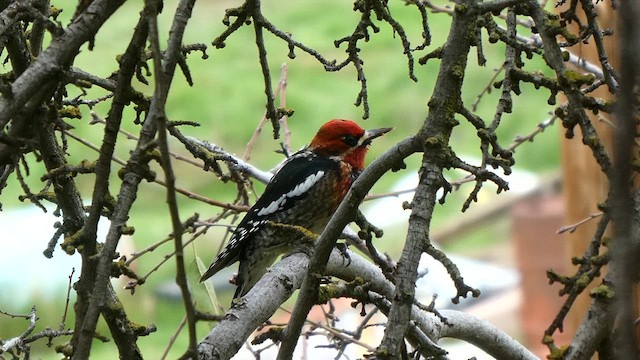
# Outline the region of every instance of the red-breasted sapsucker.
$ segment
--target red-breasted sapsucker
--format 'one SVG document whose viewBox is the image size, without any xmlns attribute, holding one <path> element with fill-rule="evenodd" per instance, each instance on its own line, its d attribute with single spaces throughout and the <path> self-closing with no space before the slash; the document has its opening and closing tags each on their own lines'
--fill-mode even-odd
<svg viewBox="0 0 640 360">
<path fill-rule="evenodd" d="M 240 222 L 231 237 L 228 244 L 216 258 L 200 279 L 204 281 L 222 269 L 239 260 L 239 269 L 236 281 L 237 289 L 233 298 L 244 296 L 266 272 L 279 256 L 292 250 L 305 239 L 304 231 L 299 231 L 297 236 L 295 231 L 282 231 L 282 225 L 307 230 L 315 234 L 320 234 L 355 180 L 364 168 L 364 160 L 368 147 L 373 139 L 389 132 L 391 128 L 364 130 L 357 123 L 347 120 L 331 120 L 323 125 L 308 146 L 289 157 L 267 186 L 263 194 Z"/>
</svg>

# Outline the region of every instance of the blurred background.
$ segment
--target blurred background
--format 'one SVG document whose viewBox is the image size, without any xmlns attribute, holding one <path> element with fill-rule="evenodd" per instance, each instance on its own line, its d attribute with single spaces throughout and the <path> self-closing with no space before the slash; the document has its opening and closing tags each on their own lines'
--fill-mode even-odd
<svg viewBox="0 0 640 360">
<path fill-rule="evenodd" d="M 549 123 L 548 93 L 522 83 L 523 96 L 514 96 L 513 112 L 504 116 L 498 133 L 501 144 L 506 147 L 519 137 L 533 133 L 542 122 L 550 126 L 515 151 L 516 166 L 509 177 L 510 191 L 497 196 L 495 187 L 488 183 L 466 214 L 459 212 L 473 185 L 463 184 L 436 209 L 431 238 L 458 263 L 465 280 L 484 294 L 455 306 L 450 302 L 454 289 L 442 267 L 425 256 L 421 268 L 426 273 L 418 285 L 418 293 L 425 304 L 437 293 L 437 307 L 463 309 L 490 321 L 542 355 L 541 336 L 561 306 L 556 287 L 546 285 L 545 269 L 568 269 L 567 237 L 555 232 L 567 223 L 562 196 L 561 145 L 563 138 L 559 123 Z M 411 81 L 399 38 L 383 23 L 380 30 L 362 48 L 371 111 L 369 120 L 362 120 L 363 109 L 353 105 L 361 87 L 352 66 L 336 73 L 326 72 L 314 58 L 300 51 L 290 60 L 286 44 L 265 32 L 273 86 L 277 87 L 283 65 L 287 70 L 286 106 L 296 111 L 288 120 L 293 150 L 305 146 L 322 123 L 333 118 L 355 119 L 366 128 L 393 126 L 396 130 L 372 144 L 368 162 L 398 141 L 414 133 L 427 117 L 427 104 L 438 72 L 439 59 L 414 68 L 419 82 Z M 167 104 L 168 119 L 200 122 L 200 128 L 181 128 L 184 133 L 216 144 L 241 157 L 265 109 L 264 87 L 252 27 L 241 28 L 228 39 L 224 49 L 214 49 L 209 43 L 226 28 L 221 21 L 227 8 L 242 5 L 240 1 L 197 2 L 185 36 L 185 44 L 207 43 L 207 60 L 194 51 L 187 60 L 195 85 L 189 86 L 177 70 Z M 60 327 L 70 275 L 77 281 L 80 257 L 65 255 L 58 247 L 50 260 L 41 255 L 54 232 L 53 206 L 46 213 L 17 199 L 23 192 L 16 180 L 3 190 L 0 218 L 0 310 L 10 313 L 26 313 L 35 305 L 40 319 L 35 331 Z M 263 3 L 265 16 L 274 24 L 330 59 L 344 60 L 344 47 L 336 49 L 332 41 L 351 34 L 358 20 L 350 2 L 330 0 Z M 138 341 L 147 358 L 160 358 L 184 315 L 179 293 L 173 282 L 175 267 L 170 260 L 131 295 L 123 289 L 119 294 L 132 321 L 142 324 L 155 323 L 159 331 Z M 385 230 L 385 236 L 374 243 L 396 261 L 403 246 L 409 212 L 402 209 L 402 203 L 411 199 L 421 158 L 416 154 L 407 160 L 407 169 L 385 175 L 370 194 L 403 193 L 365 202 L 361 207 L 371 222 Z M 84 47 L 74 66 L 106 78 L 117 68 L 116 56 L 124 52 L 143 3 L 129 0 L 108 20 L 96 38 L 93 52 Z M 172 230 L 165 204 L 165 189 L 154 183 L 142 183 L 128 225 L 135 227 L 135 235 L 123 240 L 119 252 L 127 257 L 167 237 Z M 467 107 L 477 101 L 477 113 L 486 121 L 492 120 L 500 92 L 492 88 L 492 79 L 504 60 L 504 45 L 484 43 L 487 65 L 479 66 L 472 51 L 462 96 Z M 236 187 L 195 166 L 175 160 L 177 186 L 218 201 L 234 201 Z M 479 165 L 479 141 L 473 127 L 460 117 L 461 125 L 454 130 L 451 145 L 460 158 Z M 268 125 L 255 145 L 249 162 L 266 171 L 282 160 L 279 141 L 273 139 Z M 192 260 L 195 251 L 207 265 L 219 248 L 227 227 L 213 227 L 186 249 Z M 422 41 L 419 14 L 414 7 L 391 1 L 391 13 L 402 24 L 414 46 Z M 102 137 L 102 124 L 90 125 L 89 108 L 83 106 L 83 119 L 70 121 L 73 133 L 98 146 Z M 447 14 L 428 14 L 433 43 L 417 58 L 442 45 L 448 35 L 450 18 Z M 179 200 L 182 221 L 197 212 L 203 220 L 215 216 L 221 209 L 181 196 Z M 170 243 L 141 258 L 133 264 L 138 274 L 147 274 L 174 248 Z M 24 332 L 26 320 L 0 315 L 0 338 L 6 339 Z M 234 288 L 227 281 L 234 268 L 215 276 L 213 281 L 222 306 L 228 305 Z M 69 139 L 71 161 L 94 160 L 98 154 L 77 141 Z M 31 174 L 25 179 L 34 191 L 42 187 L 43 169 L 30 154 Z M 160 32 L 165 41 L 177 1 L 165 1 Z M 32 344 L 35 359 L 60 359 L 42 340 Z M 112 344 L 95 343 L 91 358 L 110 359 L 116 352 Z M 65 10 L 58 19 L 66 27 L 76 3 L 72 1 L 52 1 L 52 5 Z M 479 350 L 451 345 L 452 358 L 484 357 Z M 126 160 L 136 141 L 120 136 L 116 157 Z M 94 177 L 85 174 L 76 178 L 87 202 L 90 198 Z M 167 358 L 177 358 L 185 348 L 187 334 L 181 333 Z M 356 326 L 357 316 L 346 302 L 342 328 Z M 130 108 L 123 120 L 123 128 L 136 134 L 135 114 Z M 527 61 L 526 71 L 546 71 L 541 57 Z M 92 108 L 99 117 L 107 116 L 108 101 Z M 172 141 L 173 152 L 192 157 L 178 141 Z M 368 334 L 374 347 L 383 330 L 378 326 Z M 453 182 L 467 175 L 458 171 L 447 172 L 447 178 Z M 96 88 L 89 89 L 87 98 L 103 97 L 106 93 Z M 116 165 L 111 185 L 112 195 L 119 190 Z M 136 88 L 150 95 L 154 87 L 136 83 Z M 122 289 L 128 279 L 113 280 L 115 289 Z M 199 324 L 199 337 L 206 335 L 209 324 Z M 253 201 L 265 187 L 256 181 Z M 352 357 L 366 351 L 352 344 Z M 65 324 L 74 325 L 71 308 Z M 57 338 L 53 345 L 64 343 L 67 339 Z M 109 226 L 102 220 L 103 235 Z"/>
</svg>

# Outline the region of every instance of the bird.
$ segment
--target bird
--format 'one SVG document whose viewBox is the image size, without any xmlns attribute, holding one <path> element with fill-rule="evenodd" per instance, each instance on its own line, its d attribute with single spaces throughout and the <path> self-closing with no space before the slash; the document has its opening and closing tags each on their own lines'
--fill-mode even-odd
<svg viewBox="0 0 640 360">
<path fill-rule="evenodd" d="M 244 296 L 266 272 L 279 256 L 290 252 L 310 238 L 309 234 L 320 234 L 355 180 L 364 169 L 365 156 L 372 140 L 389 132 L 394 128 L 381 128 L 366 130 L 351 120 L 333 119 L 322 125 L 313 138 L 309 145 L 290 156 L 286 160 L 267 185 L 263 193 L 236 227 L 227 245 L 216 257 L 199 281 L 203 282 L 224 268 L 239 261 L 239 269 L 234 281 L 237 286 L 234 299 Z"/>
</svg>

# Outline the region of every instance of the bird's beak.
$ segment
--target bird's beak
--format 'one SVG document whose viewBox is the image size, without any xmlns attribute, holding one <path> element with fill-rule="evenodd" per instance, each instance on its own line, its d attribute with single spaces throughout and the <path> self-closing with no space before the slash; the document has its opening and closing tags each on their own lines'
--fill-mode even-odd
<svg viewBox="0 0 640 360">
<path fill-rule="evenodd" d="M 362 137 L 360 138 L 359 142 L 359 146 L 366 146 L 370 144 L 372 140 L 385 134 L 390 131 L 394 129 L 395 128 L 380 128 L 376 129 L 366 130 Z"/>
</svg>

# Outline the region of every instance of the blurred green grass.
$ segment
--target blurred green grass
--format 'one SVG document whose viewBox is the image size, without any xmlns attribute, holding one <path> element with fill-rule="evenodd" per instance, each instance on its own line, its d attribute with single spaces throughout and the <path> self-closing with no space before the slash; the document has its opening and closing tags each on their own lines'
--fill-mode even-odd
<svg viewBox="0 0 640 360">
<path fill-rule="evenodd" d="M 183 128 L 184 133 L 221 145 L 230 152 L 241 155 L 265 109 L 264 89 L 252 27 L 243 27 L 228 39 L 224 49 L 213 49 L 209 43 L 225 29 L 221 21 L 226 8 L 241 5 L 240 1 L 197 2 L 183 42 L 208 44 L 206 60 L 196 53 L 189 55 L 188 64 L 196 84 L 189 88 L 181 73 L 176 74 L 167 104 L 167 114 L 170 120 L 191 120 L 203 125 L 198 128 Z M 399 39 L 386 24 L 380 24 L 381 32 L 372 35 L 371 41 L 361 44 L 371 108 L 371 119 L 362 122 L 365 127 L 394 126 L 396 130 L 375 142 L 371 149 L 369 161 L 419 128 L 427 115 L 427 103 L 437 75 L 440 60 L 431 60 L 424 66 L 416 65 L 417 84 L 409 79 L 406 59 Z M 287 106 L 296 110 L 289 122 L 294 150 L 304 146 L 322 123 L 331 118 L 361 119 L 363 110 L 353 105 L 360 88 L 353 66 L 335 74 L 326 72 L 315 59 L 299 50 L 295 59 L 289 59 L 287 45 L 265 32 L 273 87 L 277 86 L 281 65 L 286 62 L 288 69 Z M 265 16 L 282 30 L 293 34 L 294 38 L 316 49 L 327 58 L 344 59 L 344 46 L 336 50 L 332 41 L 350 34 L 358 19 L 349 2 L 330 1 L 263 2 Z M 158 358 L 183 315 L 181 302 L 158 299 L 154 289 L 174 278 L 174 264 L 170 261 L 132 296 L 122 292 L 122 299 L 132 320 L 144 324 L 155 322 L 159 332 L 140 340 L 140 346 L 148 358 Z M 117 67 L 116 56 L 124 51 L 142 6 L 142 1 L 127 1 L 105 25 L 96 38 L 95 51 L 89 51 L 85 46 L 73 65 L 106 78 Z M 165 205 L 165 190 L 156 184 L 143 183 L 131 213 L 130 225 L 136 228 L 135 239 L 137 248 L 141 249 L 166 237 L 172 230 Z M 514 99 L 514 112 L 504 116 L 499 132 L 503 146 L 508 145 L 515 136 L 532 132 L 550 109 L 546 104 L 547 93 L 532 93 Z M 548 171 L 557 167 L 559 160 L 559 136 L 556 128 L 551 128 L 516 152 L 516 167 L 537 172 Z M 235 184 L 219 182 L 214 175 L 176 161 L 177 185 L 208 197 L 224 201 L 234 200 Z M 484 50 L 489 62 L 485 67 L 478 66 L 474 52 L 470 54 L 463 95 L 465 105 L 470 106 L 503 61 L 504 46 L 485 42 Z M 267 126 L 252 155 L 252 163 L 268 170 L 281 160 L 279 141 L 270 137 L 271 129 Z M 421 41 L 420 19 L 414 7 L 391 1 L 391 12 L 405 28 L 414 46 Z M 460 117 L 461 125 L 453 132 L 452 147 L 461 154 L 476 154 L 480 145 L 474 130 Z M 433 43 L 416 58 L 442 45 L 448 35 L 450 18 L 443 14 L 428 14 Z M 83 120 L 71 120 L 75 133 L 98 145 L 102 137 L 102 125 L 89 125 L 89 109 L 83 107 Z M 204 218 L 212 217 L 221 210 L 180 196 L 179 201 L 182 220 L 197 212 Z M 206 236 L 196 242 L 204 262 L 211 259 L 224 233 L 224 229 L 212 228 Z M 420 156 L 416 155 L 407 160 L 408 170 L 386 175 L 374 189 L 373 193 L 385 191 L 399 179 L 419 168 Z M 438 210 L 436 224 L 457 216 L 466 193 L 464 189 Z M 39 327 L 57 326 L 63 304 L 38 304 L 41 309 Z M 166 245 L 138 262 L 136 272 L 144 274 L 157 264 L 173 245 Z M 495 90 L 483 98 L 477 113 L 486 121 L 491 121 L 500 92 Z M 85 159 L 94 160 L 98 154 L 71 140 L 68 149 L 72 163 Z M 14 181 L 3 193 L 2 201 L 5 211 L 21 205 L 16 198 L 21 191 Z M 160 19 L 161 33 L 165 43 L 176 1 L 167 1 Z M 5 338 L 21 330 L 23 324 L 0 317 L 0 337 Z M 96 344 L 91 358 L 113 358 L 113 344 Z M 116 156 L 126 160 L 136 142 L 120 137 Z M 84 175 L 76 179 L 86 200 L 90 199 L 94 176 Z M 27 180 L 34 191 L 42 187 L 39 179 L 42 171 L 29 155 L 33 173 Z M 60 19 L 66 25 L 76 3 L 71 1 L 58 1 L 53 4 L 65 9 Z M 133 124 L 134 112 L 128 109 L 123 120 L 123 128 L 136 134 L 139 125 Z M 402 247 L 402 241 L 380 241 L 382 249 L 396 255 Z M 35 358 L 52 359 L 51 352 L 40 342 L 34 344 Z M 178 338 L 169 358 L 177 357 L 187 343 L 183 333 Z M 119 189 L 116 173 L 120 165 L 115 165 L 110 191 L 114 196 Z M 527 70 L 544 69 L 543 60 L 537 58 L 527 64 Z M 109 103 L 102 103 L 93 109 L 100 116 L 106 116 Z M 395 228 L 386 230 L 394 239 L 401 240 L 405 234 Z M 136 88 L 150 95 L 154 87 L 137 83 Z M 93 87 L 88 93 L 89 98 L 102 96 L 106 93 Z M 179 142 L 172 141 L 173 151 L 188 155 Z M 32 304 L 24 304 L 13 312 L 28 310 Z M 205 334 L 206 324 L 200 324 L 199 336 Z M 522 85 L 524 93 L 532 89 Z M 258 195 L 263 188 L 257 183 Z"/>
</svg>

